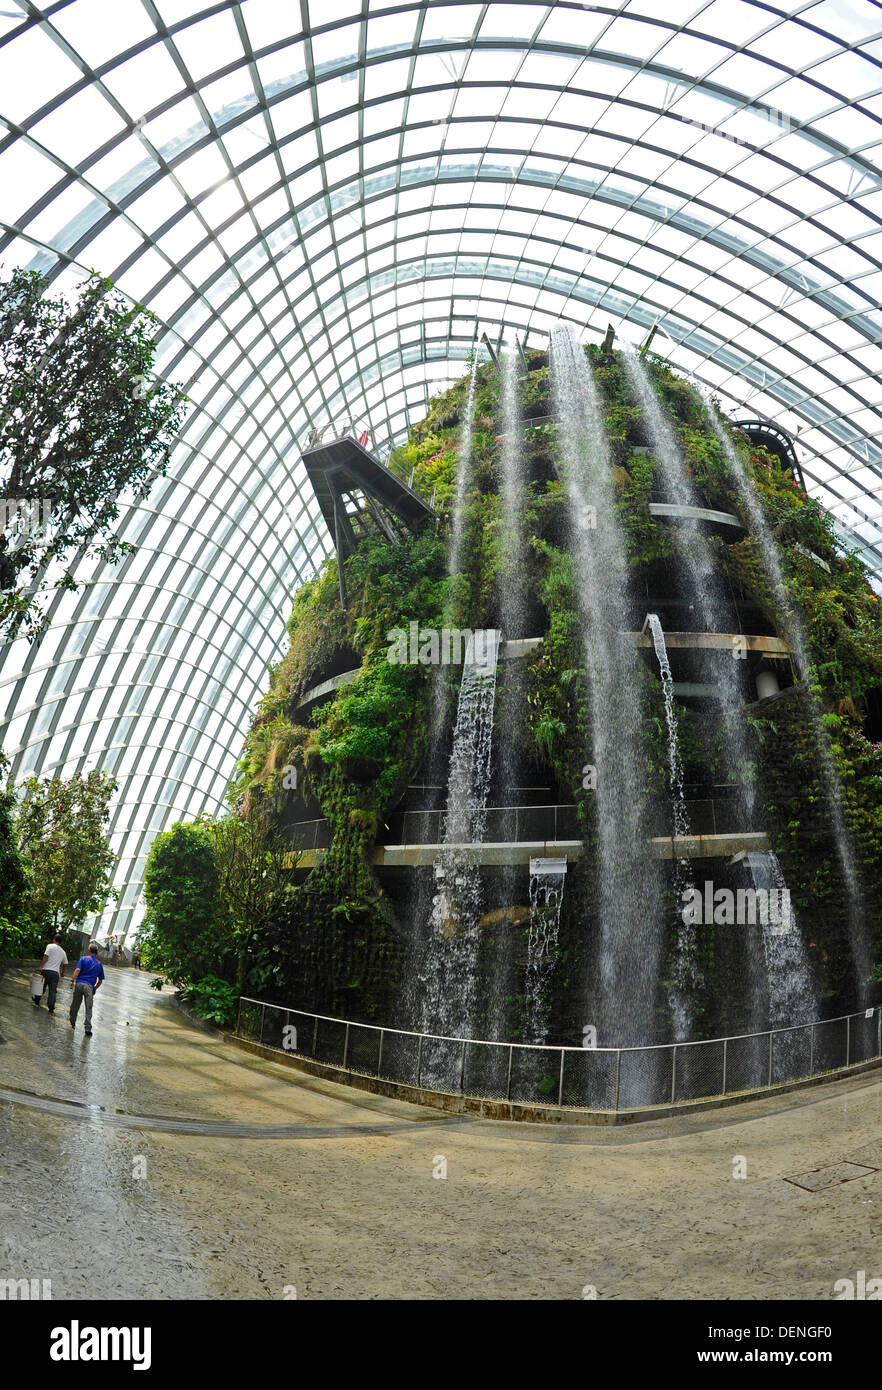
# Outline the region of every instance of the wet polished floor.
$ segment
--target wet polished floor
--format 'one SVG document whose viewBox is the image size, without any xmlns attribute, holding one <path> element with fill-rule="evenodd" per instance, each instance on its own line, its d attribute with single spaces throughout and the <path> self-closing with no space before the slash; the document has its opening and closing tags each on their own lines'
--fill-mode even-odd
<svg viewBox="0 0 882 1390">
<path fill-rule="evenodd" d="M 96 1001 L 93 1038 L 67 1025 L 68 987 L 62 982 L 56 1016 L 32 1009 L 24 969 L 11 968 L 0 986 L 0 1277 L 51 1279 L 53 1298 L 277 1298 L 414 1298 L 581 1299 L 587 1286 L 602 1299 L 830 1299 L 839 1278 L 882 1277 L 882 1071 L 705 1115 L 609 1129 L 502 1124 L 446 1115 L 316 1080 L 248 1055 L 187 1023 L 143 973 L 111 968 Z"/>
</svg>

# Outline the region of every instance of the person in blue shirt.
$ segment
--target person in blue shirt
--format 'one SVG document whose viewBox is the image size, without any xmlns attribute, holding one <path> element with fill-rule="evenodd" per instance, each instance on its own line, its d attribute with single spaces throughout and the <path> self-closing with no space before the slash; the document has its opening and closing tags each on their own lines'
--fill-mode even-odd
<svg viewBox="0 0 882 1390">
<path fill-rule="evenodd" d="M 81 957 L 78 962 L 71 981 L 71 988 L 73 992 L 69 1016 L 71 1028 L 75 1028 L 77 1017 L 81 1003 L 85 1002 L 85 1036 L 92 1036 L 92 1012 L 94 995 L 105 978 L 104 969 L 98 958 L 98 942 L 91 942 L 89 946 L 89 954 Z"/>
</svg>

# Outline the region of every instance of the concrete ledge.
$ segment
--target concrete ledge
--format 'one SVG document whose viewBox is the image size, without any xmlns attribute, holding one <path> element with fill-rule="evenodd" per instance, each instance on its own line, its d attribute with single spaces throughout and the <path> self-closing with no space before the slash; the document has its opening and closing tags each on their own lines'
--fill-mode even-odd
<svg viewBox="0 0 882 1390">
<path fill-rule="evenodd" d="M 343 672 L 306 690 L 297 705 L 298 709 L 344 686 L 354 683 L 363 670 L 359 667 Z M 500 660 L 518 659 L 530 656 L 545 640 L 541 637 L 503 640 L 500 646 L 499 655 Z"/>
<path fill-rule="evenodd" d="M 489 866 L 500 866 L 526 864 L 534 857 L 560 857 L 572 862 L 581 857 L 584 847 L 581 841 L 573 840 L 554 842 L 526 841 L 486 842 L 474 844 L 431 844 L 378 846 L 373 853 L 373 863 L 384 868 L 432 866 L 441 854 L 453 852 L 465 854 L 472 863 Z"/>
<path fill-rule="evenodd" d="M 746 528 L 736 515 L 700 506 L 650 502 L 649 511 L 652 516 L 671 520 L 700 521 L 723 526 L 743 532 Z"/>
<path fill-rule="evenodd" d="M 768 852 L 772 847 L 766 832 L 737 832 L 733 833 L 703 835 L 684 837 L 657 837 L 650 841 L 653 857 L 665 860 L 680 858 L 695 859 L 728 857 L 740 850 L 751 852 Z"/>
<path fill-rule="evenodd" d="M 223 1031 L 208 1021 L 197 1016 L 189 1005 L 184 1002 L 176 993 L 163 996 L 170 1000 L 171 1004 L 187 1021 L 207 1034 L 217 1037 L 224 1037 Z M 158 995 L 162 995 L 163 991 L 157 991 Z"/>
<path fill-rule="evenodd" d="M 615 1111 L 529 1103 L 476 1097 L 458 1093 L 443 1092 L 389 1080 L 301 1057 L 225 1032 L 224 1040 L 246 1052 L 272 1062 L 282 1063 L 302 1073 L 386 1097 L 398 1099 L 453 1114 L 470 1115 L 485 1119 L 531 1123 L 607 1126 L 655 1120 L 719 1109 L 822 1085 L 882 1068 L 882 1057 L 803 1079 L 746 1091 L 665 1105 Z"/>
<path fill-rule="evenodd" d="M 742 645 L 742 649 L 778 659 L 787 659 L 792 655 L 788 644 L 780 638 L 766 635 L 754 635 L 738 633 L 699 632 L 685 631 L 664 631 L 665 646 L 669 651 L 675 649 L 721 650 L 731 654 L 736 644 Z M 651 635 L 646 630 L 639 632 L 627 632 L 622 635 L 640 648 L 650 648 L 654 645 Z"/>
<path fill-rule="evenodd" d="M 353 683 L 361 673 L 361 666 L 342 673 L 316 685 L 305 692 L 298 704 L 298 709 L 327 694 L 331 693 L 342 686 Z"/>
<path fill-rule="evenodd" d="M 436 843 L 376 846 L 372 855 L 372 864 L 388 869 L 433 866 L 442 854 L 453 850 L 466 854 L 472 864 L 489 867 L 525 865 L 534 857 L 561 857 L 572 863 L 581 858 L 584 852 L 583 841 L 568 840 L 556 842 L 526 841 L 454 845 L 448 846 Z M 683 837 L 652 837 L 649 842 L 651 856 L 661 860 L 728 858 L 738 851 L 767 852 L 771 847 L 767 833 L 746 831 Z M 328 851 L 324 849 L 301 851 L 296 864 L 298 870 L 312 869 L 322 862 Z"/>
</svg>

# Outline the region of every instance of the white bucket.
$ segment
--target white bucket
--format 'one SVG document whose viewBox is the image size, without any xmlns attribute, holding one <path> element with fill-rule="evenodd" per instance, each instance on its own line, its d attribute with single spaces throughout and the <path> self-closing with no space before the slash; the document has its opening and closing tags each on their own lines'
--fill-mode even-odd
<svg viewBox="0 0 882 1390">
<path fill-rule="evenodd" d="M 30 978 L 30 989 L 32 998 L 37 999 L 41 999 L 45 988 L 45 978 L 40 974 L 33 974 Z"/>
</svg>

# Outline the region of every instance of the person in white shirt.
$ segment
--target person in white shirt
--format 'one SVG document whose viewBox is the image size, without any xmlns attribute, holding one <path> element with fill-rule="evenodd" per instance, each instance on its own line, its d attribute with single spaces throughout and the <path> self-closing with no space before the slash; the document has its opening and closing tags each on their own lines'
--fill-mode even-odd
<svg viewBox="0 0 882 1390">
<path fill-rule="evenodd" d="M 46 982 L 46 988 L 43 996 L 47 998 L 48 1013 L 54 1013 L 59 978 L 63 976 L 69 960 L 60 944 L 61 937 L 56 933 L 51 943 L 46 946 L 41 965 L 40 972 Z M 39 1008 L 41 1000 L 36 998 L 33 1003 Z"/>
</svg>

